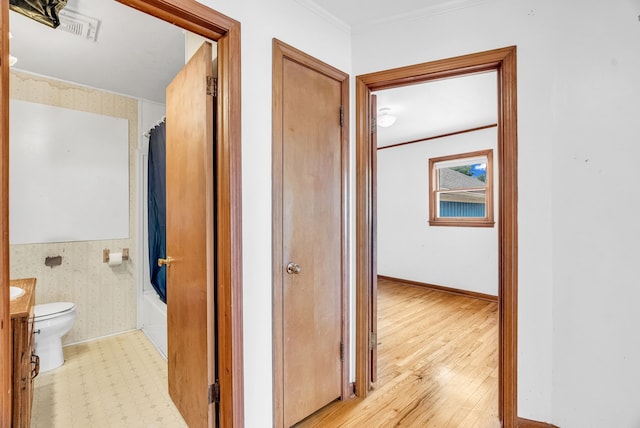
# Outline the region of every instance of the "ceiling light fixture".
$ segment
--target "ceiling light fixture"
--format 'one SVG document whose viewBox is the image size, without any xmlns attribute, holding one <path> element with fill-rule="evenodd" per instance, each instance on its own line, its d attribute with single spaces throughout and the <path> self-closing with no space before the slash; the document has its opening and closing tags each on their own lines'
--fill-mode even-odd
<svg viewBox="0 0 640 428">
<path fill-rule="evenodd" d="M 380 108 L 378 114 L 377 122 L 378 126 L 385 128 L 392 126 L 396 122 L 397 117 L 391 114 L 390 113 L 390 108 L 386 107 L 384 108 Z"/>
</svg>

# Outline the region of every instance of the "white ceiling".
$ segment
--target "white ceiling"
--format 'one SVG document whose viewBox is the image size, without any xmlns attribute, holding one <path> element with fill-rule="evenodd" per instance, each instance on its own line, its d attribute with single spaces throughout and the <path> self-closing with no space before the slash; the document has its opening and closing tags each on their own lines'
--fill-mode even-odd
<svg viewBox="0 0 640 428">
<path fill-rule="evenodd" d="M 11 54 L 19 59 L 14 68 L 127 95 L 164 103 L 166 86 L 184 64 L 185 50 L 184 33 L 179 28 L 111 0 L 69 0 L 65 8 L 100 20 L 96 42 L 78 37 L 59 29 L 53 29 L 13 11 L 10 12 L 10 30 L 14 36 L 11 40 Z"/>
<path fill-rule="evenodd" d="M 389 108 L 391 114 L 397 117 L 396 122 L 389 128 L 378 127 L 378 147 L 407 142 L 497 123 L 497 80 L 496 71 L 482 73 L 434 81 L 375 92 L 377 99 L 378 108 Z"/>
<path fill-rule="evenodd" d="M 298 0 L 301 4 L 309 3 L 317 5 L 318 7 L 347 25 L 356 32 L 366 27 L 419 16 L 436 14 L 477 4 L 488 0 L 366 0 Z"/>
</svg>

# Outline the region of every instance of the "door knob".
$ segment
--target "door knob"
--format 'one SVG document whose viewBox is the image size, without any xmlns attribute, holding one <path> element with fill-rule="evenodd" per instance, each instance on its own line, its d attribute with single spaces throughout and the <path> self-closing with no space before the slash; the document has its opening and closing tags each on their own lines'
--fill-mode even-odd
<svg viewBox="0 0 640 428">
<path fill-rule="evenodd" d="M 166 265 L 168 268 L 171 264 L 171 263 L 174 259 L 171 257 L 166 257 L 166 259 L 160 258 L 158 260 L 158 266 L 160 266 Z"/>
<path fill-rule="evenodd" d="M 288 274 L 299 274 L 301 271 L 301 267 L 297 264 L 293 262 L 290 262 L 287 266 L 287 268 L 286 269 Z"/>
</svg>

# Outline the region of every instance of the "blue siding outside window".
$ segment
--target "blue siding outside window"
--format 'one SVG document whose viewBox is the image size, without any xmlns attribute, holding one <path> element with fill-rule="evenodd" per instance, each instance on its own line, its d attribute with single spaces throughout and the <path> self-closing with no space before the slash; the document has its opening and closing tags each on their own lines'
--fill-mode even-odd
<svg viewBox="0 0 640 428">
<path fill-rule="evenodd" d="M 448 201 L 440 201 L 440 217 L 485 217 L 485 204 L 475 203 L 471 203 Z"/>
</svg>

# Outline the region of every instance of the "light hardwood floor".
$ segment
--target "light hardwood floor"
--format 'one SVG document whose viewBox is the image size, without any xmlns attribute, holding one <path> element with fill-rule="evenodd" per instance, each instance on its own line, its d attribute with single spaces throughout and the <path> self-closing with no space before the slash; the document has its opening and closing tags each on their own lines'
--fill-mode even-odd
<svg viewBox="0 0 640 428">
<path fill-rule="evenodd" d="M 378 303 L 378 381 L 375 388 L 365 400 L 336 401 L 298 424 L 298 428 L 323 427 L 444 427 L 491 428 L 500 426 L 497 419 L 498 395 L 497 385 L 498 367 L 498 308 L 497 303 L 411 286 L 380 280 Z"/>
</svg>

